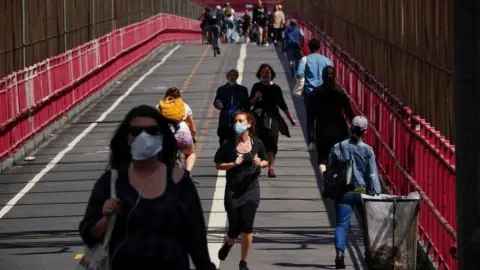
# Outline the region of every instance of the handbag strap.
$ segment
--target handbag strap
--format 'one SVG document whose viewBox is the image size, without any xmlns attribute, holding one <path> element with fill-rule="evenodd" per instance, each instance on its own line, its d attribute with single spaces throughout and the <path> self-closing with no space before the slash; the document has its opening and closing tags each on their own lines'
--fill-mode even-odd
<svg viewBox="0 0 480 270">
<path fill-rule="evenodd" d="M 350 158 L 348 159 L 346 158 L 344 146 L 341 144 L 344 142 L 340 142 L 339 145 L 340 150 L 342 157 L 344 161 L 350 160 Z"/>
<path fill-rule="evenodd" d="M 303 75 L 304 77 L 306 72 L 307 66 L 307 57 L 305 56 L 304 55 L 301 59 L 301 60 L 304 65 L 304 70 Z"/>
<path fill-rule="evenodd" d="M 111 174 L 110 185 L 110 198 L 116 198 L 116 183 L 118 176 L 118 171 L 114 169 L 110 169 Z M 113 215 L 110 219 L 108 223 L 108 226 L 103 239 L 103 243 L 107 243 L 105 244 L 108 245 L 115 224 L 116 216 L 117 215 Z"/>
</svg>

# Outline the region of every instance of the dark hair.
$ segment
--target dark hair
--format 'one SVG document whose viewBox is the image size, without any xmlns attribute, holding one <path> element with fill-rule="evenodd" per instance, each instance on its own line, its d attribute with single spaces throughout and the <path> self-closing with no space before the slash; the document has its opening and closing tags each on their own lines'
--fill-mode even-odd
<svg viewBox="0 0 480 270">
<path fill-rule="evenodd" d="M 323 88 L 332 89 L 336 87 L 336 83 L 335 78 L 336 80 L 336 74 L 335 70 L 333 66 L 325 66 L 322 71 L 322 75 L 323 85 L 322 83 Z"/>
<path fill-rule="evenodd" d="M 239 75 L 239 74 L 238 70 L 234 69 L 232 69 L 228 71 L 226 75 L 227 79 L 228 77 L 233 71 L 234 74 L 235 72 L 238 77 Z"/>
<path fill-rule="evenodd" d="M 268 68 L 271 74 L 271 78 L 269 79 L 274 80 L 276 78 L 276 74 L 271 65 L 266 63 L 262 63 L 264 64 L 261 64 L 256 74 L 256 76 L 259 80 L 261 77 L 261 72 L 264 68 Z"/>
<path fill-rule="evenodd" d="M 368 129 L 362 130 L 356 126 L 351 126 L 350 129 L 350 138 L 356 141 L 357 141 L 363 138 L 367 130 Z"/>
<path fill-rule="evenodd" d="M 315 52 L 319 50 L 321 46 L 321 44 L 319 40 L 315 38 L 313 38 L 309 41 L 308 46 L 311 52 Z"/>
<path fill-rule="evenodd" d="M 247 120 L 250 124 L 252 126 L 247 130 L 249 131 L 249 135 L 253 137 L 254 136 L 256 135 L 256 122 L 255 118 L 252 113 L 251 113 L 247 111 L 236 111 L 234 115 L 232 120 L 234 123 L 237 116 L 242 114 L 245 115 L 245 116 Z"/>
<path fill-rule="evenodd" d="M 179 89 L 175 87 L 172 87 L 168 89 L 165 94 L 165 98 L 170 97 L 172 97 L 176 99 L 176 98 L 180 98 L 181 96 L 180 90 Z"/>
<path fill-rule="evenodd" d="M 110 166 L 115 169 L 119 169 L 128 164 L 132 161 L 131 148 L 128 142 L 128 130 L 133 119 L 139 117 L 145 117 L 154 119 L 160 129 L 160 131 L 163 136 L 163 148 L 158 157 L 163 162 L 168 165 L 173 166 L 175 163 L 178 151 L 177 144 L 169 125 L 173 125 L 177 130 L 178 128 L 177 124 L 163 117 L 157 109 L 147 105 L 140 105 L 130 110 L 125 117 L 119 126 L 110 142 Z"/>
</svg>

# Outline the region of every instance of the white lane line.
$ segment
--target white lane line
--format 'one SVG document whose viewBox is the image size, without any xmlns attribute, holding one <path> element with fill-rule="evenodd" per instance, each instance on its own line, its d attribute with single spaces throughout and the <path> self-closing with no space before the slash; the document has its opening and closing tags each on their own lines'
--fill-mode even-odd
<svg viewBox="0 0 480 270">
<path fill-rule="evenodd" d="M 105 119 L 125 98 L 131 94 L 135 89 L 145 78 L 151 74 L 160 66 L 165 63 L 170 56 L 181 46 L 177 44 L 168 54 L 163 57 L 161 61 L 154 66 L 144 74 L 133 84 L 129 87 L 127 91 L 114 102 L 95 122 L 91 124 L 80 133 L 74 140 L 69 143 L 67 147 L 57 154 L 46 166 L 46 167 L 31 179 L 24 188 L 13 197 L 0 211 L 0 219 L 4 217 L 35 185 L 39 180 L 58 164 L 59 161 L 69 152 L 87 135 L 95 128 L 97 124 Z"/>
<path fill-rule="evenodd" d="M 213 197 L 211 210 L 209 219 L 208 228 L 214 230 L 212 229 L 224 228 L 227 223 L 227 215 L 224 209 L 224 197 L 226 181 L 226 171 L 220 170 L 218 173 L 214 192 Z M 212 234 L 208 237 L 217 243 L 209 243 L 208 245 L 210 257 L 212 262 L 216 265 L 217 269 L 221 268 L 220 267 L 220 261 L 218 258 L 218 252 L 223 244 L 222 242 L 218 243 L 217 241 L 224 238 L 224 234 Z M 237 62 L 237 69 L 239 73 L 238 84 L 241 84 L 243 77 L 244 66 L 247 54 L 247 44 L 242 44 L 240 50 L 240 54 L 239 58 Z"/>
</svg>

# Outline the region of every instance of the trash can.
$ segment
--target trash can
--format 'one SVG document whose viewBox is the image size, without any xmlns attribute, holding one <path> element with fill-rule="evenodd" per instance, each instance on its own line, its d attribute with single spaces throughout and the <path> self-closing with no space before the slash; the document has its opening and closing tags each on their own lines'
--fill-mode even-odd
<svg viewBox="0 0 480 270">
<path fill-rule="evenodd" d="M 382 194 L 378 196 L 371 196 L 362 194 L 362 199 L 365 211 L 365 220 L 366 254 L 366 263 L 369 270 L 407 270 L 416 269 L 417 243 L 417 236 L 418 220 L 420 204 L 420 196 L 417 192 L 413 192 L 406 196 L 399 196 Z"/>
</svg>

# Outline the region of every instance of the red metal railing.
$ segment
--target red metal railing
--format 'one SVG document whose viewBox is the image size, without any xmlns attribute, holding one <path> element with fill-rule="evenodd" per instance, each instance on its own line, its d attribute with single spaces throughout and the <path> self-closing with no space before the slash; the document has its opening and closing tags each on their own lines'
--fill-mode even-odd
<svg viewBox="0 0 480 270">
<path fill-rule="evenodd" d="M 200 39 L 200 27 L 198 21 L 173 15 L 159 14 L 148 19 L 114 31 L 55 57 L 46 60 L 33 66 L 12 74 L 0 80 L 0 162 L 11 156 L 21 147 L 24 142 L 53 122 L 61 117 L 74 106 L 101 89 L 110 81 L 123 71 L 165 42 Z"/>
<path fill-rule="evenodd" d="M 372 132 L 367 135 L 367 141 L 375 150 L 379 167 L 382 172 L 384 182 L 394 194 L 407 194 L 412 191 L 418 191 L 424 202 L 421 206 L 419 221 L 419 240 L 423 242 L 425 248 L 431 259 L 438 264 L 439 269 L 457 269 L 455 258 L 451 256 L 450 249 L 456 245 L 456 209 L 455 186 L 455 148 L 425 120 L 413 114 L 398 98 L 379 82 L 341 48 L 334 44 L 333 40 L 315 26 L 302 20 L 299 16 L 294 16 L 300 21 L 299 25 L 303 30 L 307 40 L 316 37 L 322 42 L 321 53 L 333 60 L 337 73 L 337 79 L 350 96 L 353 106 L 357 112 L 363 114 L 369 119 Z"/>
</svg>

